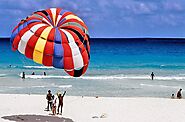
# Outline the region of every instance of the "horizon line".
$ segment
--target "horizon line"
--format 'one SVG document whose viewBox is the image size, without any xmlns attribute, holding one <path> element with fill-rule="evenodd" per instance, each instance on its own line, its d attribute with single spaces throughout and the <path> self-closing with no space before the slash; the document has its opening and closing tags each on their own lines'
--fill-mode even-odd
<svg viewBox="0 0 185 122">
<path fill-rule="evenodd" d="M 90 39 L 176 39 L 185 40 L 185 37 L 90 37 Z M 0 39 L 9 39 L 12 37 L 0 37 Z"/>
</svg>

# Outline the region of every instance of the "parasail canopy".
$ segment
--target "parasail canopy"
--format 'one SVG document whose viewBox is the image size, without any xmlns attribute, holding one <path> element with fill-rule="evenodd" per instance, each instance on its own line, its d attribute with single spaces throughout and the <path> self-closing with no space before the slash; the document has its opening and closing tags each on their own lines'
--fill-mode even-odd
<svg viewBox="0 0 185 122">
<path fill-rule="evenodd" d="M 77 16 L 71 12 L 60 8 L 52 8 L 48 9 L 34 12 L 31 16 L 25 17 L 27 18 L 22 20 L 13 30 L 11 38 L 12 48 L 14 51 L 17 50 L 28 58 L 32 59 L 34 62 L 48 66 L 52 66 L 56 68 L 60 68 L 65 70 L 70 76 L 78 77 L 85 73 L 87 69 L 89 63 L 90 55 L 90 51 L 89 36 L 88 29 L 84 22 Z"/>
</svg>

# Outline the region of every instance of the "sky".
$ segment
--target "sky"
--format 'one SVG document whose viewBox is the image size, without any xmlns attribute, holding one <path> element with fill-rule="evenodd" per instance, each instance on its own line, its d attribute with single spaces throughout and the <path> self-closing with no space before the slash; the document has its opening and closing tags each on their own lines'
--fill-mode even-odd
<svg viewBox="0 0 185 122">
<path fill-rule="evenodd" d="M 76 14 L 85 22 L 89 29 L 90 37 L 103 38 L 101 37 L 113 38 L 136 37 L 185 37 L 185 0 L 0 0 L 0 37 L 10 37 L 13 29 L 18 23 L 22 19 L 33 13 L 35 11 L 49 8 L 54 7 L 59 7 L 71 11 Z"/>
</svg>

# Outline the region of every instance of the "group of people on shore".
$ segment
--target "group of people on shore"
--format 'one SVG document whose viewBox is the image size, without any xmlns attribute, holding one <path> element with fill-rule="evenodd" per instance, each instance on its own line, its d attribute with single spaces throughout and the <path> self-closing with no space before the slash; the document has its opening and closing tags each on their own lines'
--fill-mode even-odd
<svg viewBox="0 0 185 122">
<path fill-rule="evenodd" d="M 48 90 L 47 97 L 46 95 L 47 102 L 47 106 L 46 110 L 48 111 L 51 110 L 53 115 L 58 114 L 62 115 L 63 101 L 63 99 L 66 93 L 66 92 L 65 90 L 63 94 L 59 92 L 58 94 L 57 92 L 57 97 L 54 96 L 56 95 L 52 95 L 51 90 Z M 57 109 L 57 114 L 56 111 L 56 107 Z M 57 104 L 58 102 L 58 106 L 57 108 Z M 60 114 L 59 112 L 60 110 Z"/>
<path fill-rule="evenodd" d="M 176 95 L 177 100 L 178 99 L 182 99 L 182 89 L 179 89 Z M 151 75 L 150 75 L 152 80 L 154 80 L 155 75 L 154 74 L 152 71 Z M 171 97 L 173 99 L 175 99 L 175 94 L 172 94 Z"/>
<path fill-rule="evenodd" d="M 22 72 L 22 74 L 21 78 L 24 79 L 25 79 L 26 74 L 24 73 L 26 72 Z M 35 71 L 34 73 L 33 71 L 31 75 L 35 75 Z M 46 76 L 46 72 L 44 72 L 43 75 Z"/>
<path fill-rule="evenodd" d="M 176 95 L 177 100 L 178 99 L 182 99 L 182 89 L 179 89 Z M 173 99 L 175 99 L 175 94 L 172 94 L 171 97 Z"/>
</svg>

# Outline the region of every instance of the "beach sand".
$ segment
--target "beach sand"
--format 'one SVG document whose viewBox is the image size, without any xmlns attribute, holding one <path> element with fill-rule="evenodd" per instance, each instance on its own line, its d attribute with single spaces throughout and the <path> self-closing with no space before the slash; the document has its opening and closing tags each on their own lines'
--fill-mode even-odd
<svg viewBox="0 0 185 122">
<path fill-rule="evenodd" d="M 38 121 L 44 118 L 43 122 L 47 120 L 52 122 L 58 119 L 64 120 L 66 122 L 125 122 L 181 122 L 185 122 L 185 99 L 181 99 L 159 98 L 147 98 L 143 97 L 133 98 L 129 98 L 107 97 L 97 97 L 99 98 L 94 97 L 70 96 L 65 96 L 64 99 L 63 115 L 55 115 L 57 116 L 50 115 L 52 111 L 44 111 L 47 105 L 46 96 L 44 95 L 36 95 L 14 94 L 0 94 L 0 122 L 8 122 L 10 121 L 1 118 L 5 116 L 18 115 L 20 116 L 13 116 L 12 118 L 22 119 L 26 120 L 27 119 L 37 119 L 38 122 L 42 121 Z M 30 121 L 25 121 L 28 122 Z"/>
</svg>

